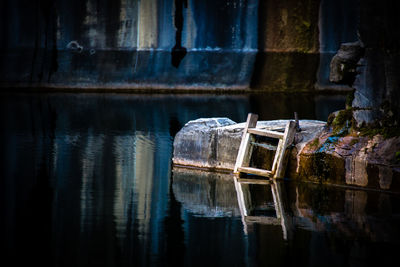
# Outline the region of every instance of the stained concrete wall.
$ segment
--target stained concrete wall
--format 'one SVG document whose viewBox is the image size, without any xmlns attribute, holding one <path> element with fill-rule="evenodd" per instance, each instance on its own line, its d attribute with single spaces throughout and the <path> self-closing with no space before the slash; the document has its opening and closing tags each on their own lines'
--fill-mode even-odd
<svg viewBox="0 0 400 267">
<path fill-rule="evenodd" d="M 199 87 L 217 86 L 245 87 L 250 79 L 255 52 L 257 48 L 257 0 L 209 0 L 205 1 L 159 0 L 140 1 L 134 0 L 101 1 L 89 0 L 84 1 L 74 0 L 42 0 L 30 1 L 18 0 L 3 2 L 1 8 L 2 15 L 0 21 L 1 50 L 0 81 L 7 84 L 24 84 L 30 86 L 91 87 L 110 87 L 114 88 L 133 87 Z M 172 66 L 171 51 L 175 45 L 183 46 L 187 52 L 178 66 Z"/>
<path fill-rule="evenodd" d="M 164 0 L 83 0 L 32 0 L 10 0 L 0 3 L 0 82 L 2 86 L 13 85 L 35 87 L 49 86 L 53 87 L 102 88 L 186 88 L 190 90 L 200 88 L 237 88 L 270 91 L 313 91 L 315 82 L 324 87 L 332 86 L 328 83 L 330 58 L 342 42 L 355 41 L 360 3 L 356 0 L 347 1 L 321 0 L 284 1 L 272 0 Z M 172 49 L 178 48 L 175 64 Z"/>
</svg>

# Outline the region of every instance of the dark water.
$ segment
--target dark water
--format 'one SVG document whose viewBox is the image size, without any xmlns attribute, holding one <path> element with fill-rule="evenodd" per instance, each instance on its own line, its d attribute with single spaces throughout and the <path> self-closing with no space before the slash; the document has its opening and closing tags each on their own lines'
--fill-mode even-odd
<svg viewBox="0 0 400 267">
<path fill-rule="evenodd" d="M 301 95 L 235 95 L 227 96 L 203 95 L 179 96 L 76 94 L 1 94 L 0 99 L 0 152 L 0 197 L 1 260 L 9 266 L 20 266 L 24 264 L 46 266 L 181 266 L 209 265 L 214 266 L 326 266 L 360 266 L 371 265 L 378 261 L 380 266 L 391 261 L 399 249 L 400 198 L 396 195 L 303 184 L 280 183 L 279 199 L 285 214 L 285 225 L 274 224 L 244 223 L 238 204 L 237 193 L 231 176 L 172 170 L 171 163 L 173 136 L 187 121 L 201 117 L 225 116 L 237 121 L 244 121 L 249 111 L 260 114 L 260 119 L 291 118 L 295 110 L 303 119 L 325 119 L 331 111 L 344 107 L 344 97 Z M 252 216 L 270 217 L 276 220 L 274 199 L 268 186 L 248 186 L 247 191 L 249 210 Z"/>
</svg>

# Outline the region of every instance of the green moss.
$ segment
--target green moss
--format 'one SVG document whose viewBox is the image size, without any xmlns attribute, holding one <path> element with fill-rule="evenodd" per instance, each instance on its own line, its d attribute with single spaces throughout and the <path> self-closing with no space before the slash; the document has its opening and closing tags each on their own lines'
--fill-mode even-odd
<svg viewBox="0 0 400 267">
<path fill-rule="evenodd" d="M 310 144 L 311 147 L 314 148 L 318 148 L 320 144 L 319 142 L 319 138 L 315 138 Z"/>
<path fill-rule="evenodd" d="M 303 20 L 302 22 L 304 26 L 308 29 L 309 29 L 311 25 L 312 24 L 308 21 Z"/>
<path fill-rule="evenodd" d="M 352 110 L 350 109 L 346 109 L 348 110 L 341 110 L 334 119 L 332 123 L 332 126 L 337 127 L 342 127 L 345 125 L 346 121 L 350 121 L 352 118 Z"/>
<path fill-rule="evenodd" d="M 381 135 L 386 139 L 400 136 L 400 127 L 374 127 L 370 126 L 372 127 L 364 127 L 360 129 L 360 135 L 363 136 L 367 136 L 371 138 L 376 135 Z"/>
<path fill-rule="evenodd" d="M 341 110 L 333 120 L 331 124 L 333 128 L 333 134 L 337 136 L 347 135 L 349 129 L 352 127 L 353 121 L 353 114 L 352 109 L 347 109 L 345 110 Z"/>
<path fill-rule="evenodd" d="M 334 118 L 335 120 L 335 115 L 336 114 L 332 113 L 328 116 L 327 123 L 327 125 L 330 126 L 332 125 Z"/>
<path fill-rule="evenodd" d="M 354 99 L 354 95 L 355 91 L 354 89 L 351 93 L 347 94 L 346 99 L 346 109 L 350 109 L 352 107 L 352 103 Z"/>
<path fill-rule="evenodd" d="M 400 151 L 397 151 L 395 154 L 396 161 L 399 163 L 400 161 Z"/>
</svg>

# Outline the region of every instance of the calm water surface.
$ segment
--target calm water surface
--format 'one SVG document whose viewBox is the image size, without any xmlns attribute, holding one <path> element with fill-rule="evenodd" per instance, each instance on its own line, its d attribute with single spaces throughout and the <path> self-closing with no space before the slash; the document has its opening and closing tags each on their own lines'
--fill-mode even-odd
<svg viewBox="0 0 400 267">
<path fill-rule="evenodd" d="M 253 266 L 344 266 L 389 265 L 400 249 L 400 199 L 398 195 L 290 182 L 279 183 L 279 203 L 282 207 L 285 223 L 270 223 L 278 218 L 275 211 L 277 203 L 269 185 L 252 185 L 244 188 L 249 215 L 262 222 L 246 221 L 239 208 L 237 194 L 232 176 L 175 169 L 171 167 L 173 136 L 187 121 L 202 117 L 228 117 L 237 122 L 245 121 L 248 112 L 257 112 L 262 120 L 294 117 L 292 112 L 297 111 L 301 118 L 325 120 L 330 112 L 344 107 L 344 97 L 301 95 L 242 95 L 220 96 L 211 95 L 171 96 L 92 94 L 1 94 L 0 99 L 0 145 L 1 149 L 0 178 L 0 219 L 2 261 L 11 263 L 4 266 L 20 266 L 24 264 L 44 266 Z"/>
</svg>

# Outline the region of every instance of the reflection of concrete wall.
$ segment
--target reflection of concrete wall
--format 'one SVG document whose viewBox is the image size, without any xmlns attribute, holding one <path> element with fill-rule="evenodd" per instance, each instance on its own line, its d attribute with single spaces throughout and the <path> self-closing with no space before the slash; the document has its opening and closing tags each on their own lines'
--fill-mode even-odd
<svg viewBox="0 0 400 267">
<path fill-rule="evenodd" d="M 136 219 L 138 220 L 139 228 L 139 233 L 144 237 L 149 231 L 151 215 L 152 200 L 151 196 L 153 179 L 154 163 L 154 144 L 150 137 L 144 133 L 137 132 L 136 135 L 135 163 L 135 178 L 134 187 L 136 198 L 136 215 Z"/>
<path fill-rule="evenodd" d="M 132 207 L 132 200 L 134 195 L 135 183 L 135 153 L 136 149 L 135 136 L 128 135 L 124 136 L 116 136 L 113 144 L 116 155 L 119 155 L 115 165 L 115 181 L 114 212 L 117 236 L 122 239 L 126 236 L 126 230 L 130 227 L 129 225 L 134 217 L 135 211 Z"/>
<path fill-rule="evenodd" d="M 81 231 L 87 231 L 91 229 L 91 225 L 95 222 L 95 211 L 100 208 L 100 204 L 102 201 L 99 202 L 95 195 L 93 193 L 95 190 L 92 188 L 96 187 L 100 187 L 100 188 L 104 185 L 94 177 L 99 177 L 99 171 L 98 166 L 101 165 L 102 155 L 104 148 L 104 135 L 93 136 L 89 135 L 84 151 L 83 156 L 80 160 L 82 165 L 82 177 L 80 193 L 80 210 L 81 214 L 80 218 L 81 222 L 80 223 Z M 102 190 L 96 190 L 102 192 L 105 189 L 103 187 Z"/>
</svg>

